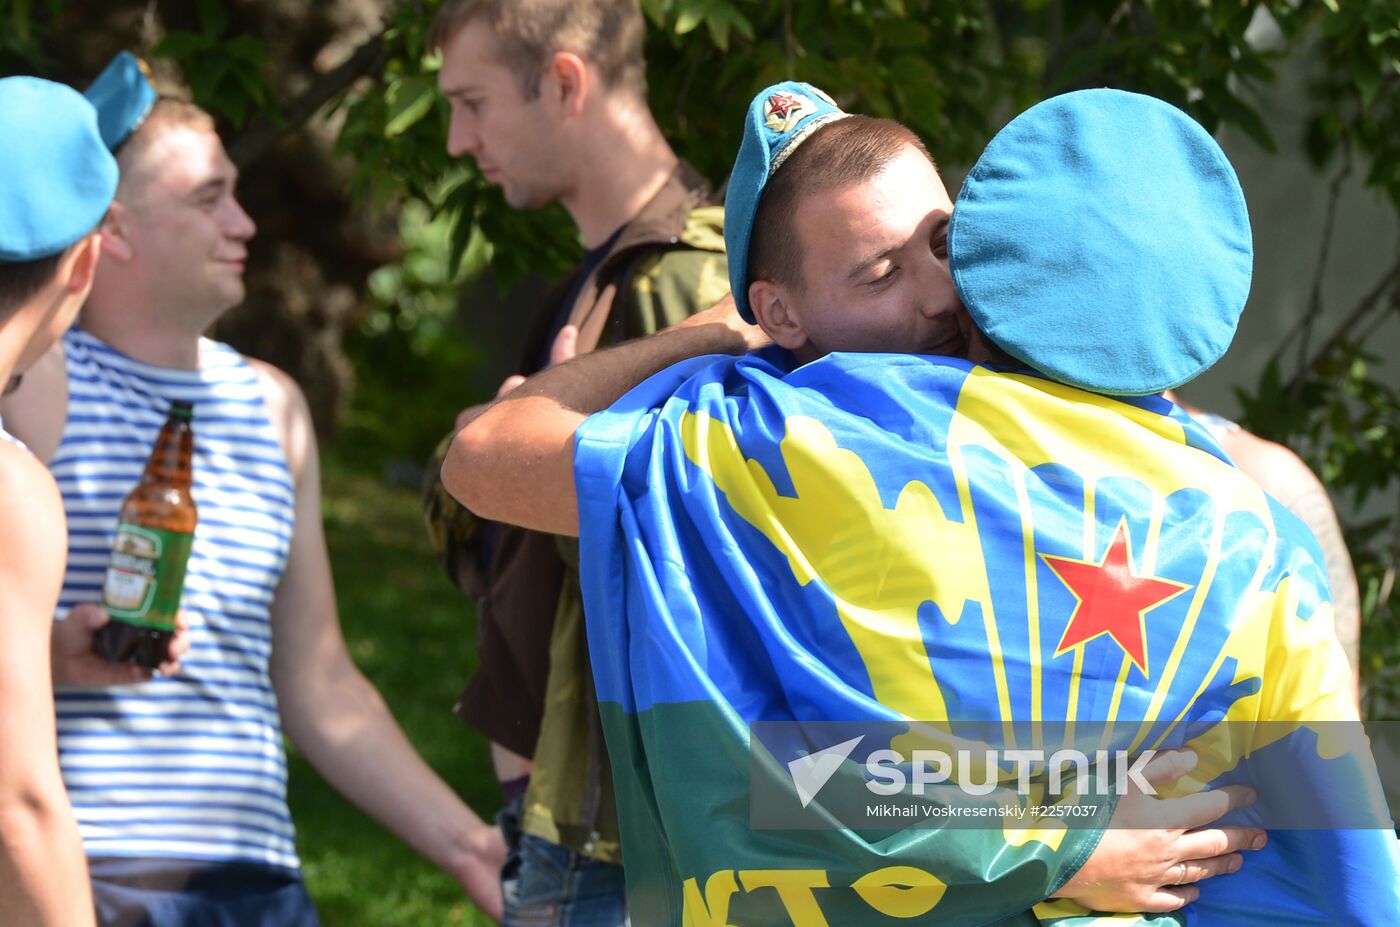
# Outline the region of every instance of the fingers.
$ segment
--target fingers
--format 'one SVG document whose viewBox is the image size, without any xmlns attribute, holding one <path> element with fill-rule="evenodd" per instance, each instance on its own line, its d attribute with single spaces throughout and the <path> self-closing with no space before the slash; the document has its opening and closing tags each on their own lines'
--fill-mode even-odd
<svg viewBox="0 0 1400 927">
<path fill-rule="evenodd" d="M 454 430 L 459 431 L 475 419 L 480 416 L 487 407 L 486 405 L 477 405 L 469 407 L 458 414 L 455 421 Z M 502 384 L 501 390 L 506 390 L 506 384 Z"/>
<path fill-rule="evenodd" d="M 59 666 L 75 659 L 81 659 L 91 654 L 95 632 L 111 619 L 105 610 L 94 604 L 80 604 L 72 608 L 66 617 L 53 623 L 51 634 L 51 658 L 55 666 L 55 680 L 64 680 L 63 668 Z"/>
<path fill-rule="evenodd" d="M 1196 751 L 1189 749 L 1160 751 L 1142 769 L 1142 776 L 1155 787 L 1168 785 L 1184 776 L 1194 769 L 1198 761 Z"/>
<path fill-rule="evenodd" d="M 166 659 L 159 664 L 157 671 L 161 676 L 172 676 L 178 673 L 180 669 L 180 659 L 189 649 L 188 640 L 181 634 L 171 639 Z"/>
<path fill-rule="evenodd" d="M 1243 785 L 1232 785 L 1216 789 L 1171 799 L 1162 799 L 1157 808 L 1160 823 L 1167 828 L 1189 830 L 1204 827 L 1232 811 L 1252 805 L 1256 797 L 1254 790 Z"/>
<path fill-rule="evenodd" d="M 1263 829 L 1244 827 L 1227 827 L 1196 831 L 1182 835 L 1177 844 L 1177 858 L 1190 861 L 1201 861 L 1233 854 L 1243 850 L 1261 850 L 1267 843 L 1267 834 Z"/>
<path fill-rule="evenodd" d="M 174 661 L 178 661 L 190 648 L 189 638 L 187 634 L 183 632 L 178 632 L 169 642 L 167 653 L 169 660 Z"/>
<path fill-rule="evenodd" d="M 166 659 L 158 665 L 157 672 L 163 676 L 171 676 L 179 672 L 180 666 L 180 658 L 190 649 L 189 630 L 189 622 L 184 612 L 181 610 L 176 613 L 175 624 L 175 632 L 168 643 Z"/>
<path fill-rule="evenodd" d="M 94 603 L 83 603 L 72 607 L 69 616 L 69 620 L 76 618 L 81 622 L 82 626 L 91 630 L 96 630 L 110 622 L 110 616 L 103 607 Z"/>
<path fill-rule="evenodd" d="M 152 678 L 153 672 L 137 664 L 123 664 L 119 665 L 107 664 L 111 669 L 113 678 L 109 685 L 129 685 L 147 682 Z"/>
<path fill-rule="evenodd" d="M 111 664 L 95 656 L 88 656 L 81 661 L 72 663 L 67 669 L 62 679 L 55 678 L 56 684 L 95 687 L 123 686 L 143 683 L 151 679 L 151 673 L 142 667 L 132 664 Z"/>
<path fill-rule="evenodd" d="M 1177 885 L 1196 883 L 1215 876 L 1237 872 L 1243 864 L 1243 857 L 1239 852 L 1205 859 L 1195 859 L 1178 864 L 1177 871 L 1173 874 L 1177 879 Z"/>
<path fill-rule="evenodd" d="M 513 375 L 506 378 L 498 389 L 496 397 L 499 398 L 507 394 L 525 382 L 526 378 L 520 375 Z M 482 407 L 472 407 L 479 410 Z"/>
<path fill-rule="evenodd" d="M 1151 894 L 1141 908 L 1142 913 L 1164 913 L 1178 910 L 1187 904 L 1195 900 L 1199 895 L 1199 890 L 1191 885 L 1183 885 L 1178 887 L 1165 887 L 1158 889 Z"/>
<path fill-rule="evenodd" d="M 577 326 L 570 324 L 562 327 L 551 347 L 549 362 L 551 366 L 564 362 L 576 356 L 577 352 L 577 344 L 579 331 Z"/>
</svg>

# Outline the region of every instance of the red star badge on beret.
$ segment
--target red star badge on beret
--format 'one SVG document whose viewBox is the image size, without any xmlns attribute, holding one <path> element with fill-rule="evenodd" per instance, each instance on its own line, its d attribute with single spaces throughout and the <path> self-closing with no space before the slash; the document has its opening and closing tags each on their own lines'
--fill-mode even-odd
<svg viewBox="0 0 1400 927">
<path fill-rule="evenodd" d="M 806 97 L 798 94 L 775 90 L 764 102 L 765 125 L 773 131 L 783 133 L 790 131 L 805 115 L 816 111 L 816 106 Z"/>
<path fill-rule="evenodd" d="M 1130 538 L 1125 519 L 1120 519 L 1114 538 L 1098 563 L 1042 554 L 1041 558 L 1074 595 L 1077 602 L 1055 653 L 1059 656 L 1077 646 L 1105 634 L 1109 635 L 1128 655 L 1145 677 L 1148 673 L 1145 637 L 1145 613 L 1190 588 L 1188 584 L 1137 574 L 1133 563 Z"/>
<path fill-rule="evenodd" d="M 780 119 L 786 119 L 794 109 L 801 105 L 801 101 L 793 95 L 781 92 L 777 92 L 770 96 L 768 103 L 768 112 Z"/>
</svg>

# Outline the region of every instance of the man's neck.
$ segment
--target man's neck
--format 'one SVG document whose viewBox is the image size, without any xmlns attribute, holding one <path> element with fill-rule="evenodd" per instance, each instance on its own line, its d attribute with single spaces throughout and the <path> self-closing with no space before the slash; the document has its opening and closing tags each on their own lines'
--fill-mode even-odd
<svg viewBox="0 0 1400 927">
<path fill-rule="evenodd" d="M 643 103 L 627 103 L 614 99 L 604 103 L 600 123 L 587 139 L 581 139 L 577 159 L 581 167 L 575 191 L 561 198 L 562 203 L 579 227 L 585 246 L 590 249 L 600 246 L 619 228 L 634 219 L 665 184 L 677 167 L 678 160 Z"/>
<path fill-rule="evenodd" d="M 36 315 L 35 307 L 28 306 L 13 314 L 0 329 L 0 391 L 10 384 L 13 375 L 21 371 L 16 370 L 29 341 L 33 336 L 37 326 L 31 317 L 20 318 L 26 313 L 30 316 Z"/>
<path fill-rule="evenodd" d="M 136 301 L 122 305 L 107 305 L 95 290 L 80 315 L 79 327 L 132 359 L 153 366 L 177 370 L 198 370 L 200 331 L 192 330 L 187 321 L 176 322 L 156 311 L 149 305 Z"/>
</svg>

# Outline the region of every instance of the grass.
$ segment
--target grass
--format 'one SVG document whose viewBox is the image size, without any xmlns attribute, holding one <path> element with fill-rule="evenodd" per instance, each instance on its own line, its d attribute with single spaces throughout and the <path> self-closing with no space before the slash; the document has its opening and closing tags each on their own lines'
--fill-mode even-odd
<svg viewBox="0 0 1400 927">
<path fill-rule="evenodd" d="M 501 804 L 485 740 L 451 713 L 452 706 L 475 665 L 474 620 L 471 605 L 450 586 L 437 567 L 426 538 L 415 491 L 387 486 L 338 462 L 332 453 L 324 464 L 323 508 L 343 630 L 353 658 L 382 694 L 407 735 L 426 760 L 481 816 L 489 818 Z M 432 866 L 334 792 L 291 746 L 289 799 L 308 888 L 327 927 L 429 927 L 490 924 L 464 897 L 457 882 Z"/>
</svg>

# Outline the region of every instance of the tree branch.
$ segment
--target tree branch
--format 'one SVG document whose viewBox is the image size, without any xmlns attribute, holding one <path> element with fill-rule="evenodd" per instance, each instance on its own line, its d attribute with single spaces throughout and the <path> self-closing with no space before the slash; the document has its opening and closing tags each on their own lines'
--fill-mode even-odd
<svg viewBox="0 0 1400 927">
<path fill-rule="evenodd" d="M 1043 90 L 1056 92 L 1094 86 L 1115 85 L 1115 79 L 1112 74 L 1101 71 L 1077 82 L 1077 87 L 1061 87 L 1058 82 L 1061 71 L 1070 60 L 1083 49 L 1111 45 L 1117 29 L 1134 10 L 1135 0 L 1122 0 L 1105 21 L 1100 22 L 1091 17 L 1083 18 L 1070 36 L 1064 37 L 1063 7 L 1059 4 L 1053 4 L 1051 9 L 1053 37 L 1046 65 L 1041 82 Z"/>
<path fill-rule="evenodd" d="M 784 40 L 784 52 L 786 68 L 785 77 L 789 79 L 793 79 L 795 72 L 795 49 L 796 41 L 793 26 L 792 0 L 784 0 L 782 21 Z"/>
<path fill-rule="evenodd" d="M 1353 311 L 1332 334 L 1324 345 L 1303 364 L 1290 380 L 1286 388 L 1289 395 L 1297 395 L 1309 376 L 1314 373 L 1349 332 L 1379 305 L 1389 289 L 1400 288 L 1400 258 L 1385 272 L 1375 286 L 1362 297 Z M 1400 306 L 1400 290 L 1391 295 L 1390 307 Z"/>
<path fill-rule="evenodd" d="M 381 68 L 386 57 L 386 29 L 360 45 L 345 62 L 318 78 L 287 106 L 284 119 L 276 120 L 264 116 L 258 118 L 250 128 L 232 141 L 228 148 L 229 157 L 240 169 L 258 159 L 284 135 L 302 126 L 325 104 L 348 88 L 354 81 Z"/>
<path fill-rule="evenodd" d="M 1307 309 L 1302 319 L 1279 345 L 1278 352 L 1282 352 L 1286 346 L 1295 336 L 1299 337 L 1297 373 L 1290 385 L 1291 395 L 1296 399 L 1306 378 L 1301 375 L 1306 368 L 1312 331 L 1323 310 L 1323 285 L 1330 254 L 1336 217 L 1344 183 L 1351 173 L 1353 165 L 1350 146 L 1343 146 L 1343 163 L 1329 186 L 1329 197 L 1324 223 L 1322 229 L 1318 260 L 1315 271 Z"/>
</svg>

